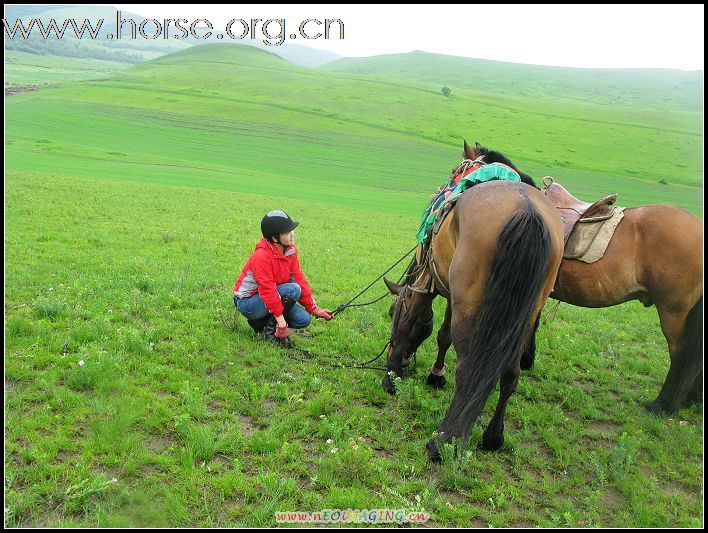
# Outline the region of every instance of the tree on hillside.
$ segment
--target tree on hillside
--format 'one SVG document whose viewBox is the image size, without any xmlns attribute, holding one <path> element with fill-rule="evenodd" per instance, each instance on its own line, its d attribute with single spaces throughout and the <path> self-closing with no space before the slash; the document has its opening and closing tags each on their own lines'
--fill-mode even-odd
<svg viewBox="0 0 708 533">
<path fill-rule="evenodd" d="M 451 89 L 448 87 L 446 86 L 442 88 L 442 94 L 447 98 L 449 97 L 451 93 Z"/>
</svg>

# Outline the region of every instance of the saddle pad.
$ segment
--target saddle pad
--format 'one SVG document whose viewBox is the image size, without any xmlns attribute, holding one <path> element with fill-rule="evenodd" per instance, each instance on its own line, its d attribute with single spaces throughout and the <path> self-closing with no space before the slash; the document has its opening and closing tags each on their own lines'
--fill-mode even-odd
<svg viewBox="0 0 708 533">
<path fill-rule="evenodd" d="M 504 180 L 518 182 L 522 181 L 519 174 L 511 168 L 501 163 L 492 163 L 481 167 L 462 178 L 459 183 L 451 189 L 449 185 L 437 194 L 429 206 L 424 213 L 422 221 L 417 234 L 417 239 L 419 243 L 423 244 L 428 236 L 431 227 L 444 204 L 454 199 L 467 189 L 477 184 L 493 180 Z"/>
<path fill-rule="evenodd" d="M 593 263 L 602 258 L 617 227 L 624 215 L 623 214 L 624 207 L 619 207 L 615 206 L 613 215 L 609 218 L 598 221 L 591 221 L 579 220 L 575 225 L 568 239 L 564 252 L 563 259 L 576 259 L 588 263 Z"/>
</svg>

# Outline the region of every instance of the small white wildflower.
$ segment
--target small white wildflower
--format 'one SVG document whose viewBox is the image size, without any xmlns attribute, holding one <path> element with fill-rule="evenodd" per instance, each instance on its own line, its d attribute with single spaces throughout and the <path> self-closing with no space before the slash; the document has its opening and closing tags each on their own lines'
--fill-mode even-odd
<svg viewBox="0 0 708 533">
<path fill-rule="evenodd" d="M 338 448 L 334 448 L 331 450 L 331 454 L 332 452 L 333 454 L 338 452 L 339 450 Z"/>
<path fill-rule="evenodd" d="M 323 419 L 327 416 L 323 414 L 318 417 L 321 419 Z"/>
<path fill-rule="evenodd" d="M 360 449 L 359 448 L 359 446 L 358 445 L 355 445 L 351 448 L 354 450 Z"/>
<path fill-rule="evenodd" d="M 111 481 L 115 484 L 119 482 L 118 481 L 117 478 L 113 477 Z"/>
<path fill-rule="evenodd" d="M 680 423 L 680 425 L 686 425 L 689 423 L 685 420 L 681 420 Z"/>
<path fill-rule="evenodd" d="M 52 291 L 54 290 L 53 287 L 51 287 L 47 290 Z"/>
<path fill-rule="evenodd" d="M 327 445 L 328 444 L 332 444 L 334 443 L 333 439 L 330 438 L 326 440 Z"/>
<path fill-rule="evenodd" d="M 84 366 L 85 362 L 84 364 L 84 360 L 81 360 L 78 362 L 79 366 Z"/>
</svg>

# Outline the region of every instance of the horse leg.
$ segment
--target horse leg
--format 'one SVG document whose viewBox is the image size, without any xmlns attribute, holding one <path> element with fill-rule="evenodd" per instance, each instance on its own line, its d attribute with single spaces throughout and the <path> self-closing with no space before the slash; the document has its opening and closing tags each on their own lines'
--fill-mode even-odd
<svg viewBox="0 0 708 533">
<path fill-rule="evenodd" d="M 484 433 L 482 439 L 480 446 L 483 450 L 488 450 L 492 451 L 500 449 L 504 442 L 504 415 L 507 404 L 511 396 L 515 392 L 521 371 L 518 361 L 515 361 L 512 368 L 507 368 L 503 373 L 500 380 L 500 397 L 494 415 Z"/>
<path fill-rule="evenodd" d="M 536 349 L 536 339 L 535 341 L 536 332 L 539 326 L 540 320 L 540 313 L 536 320 L 527 346 L 521 357 L 520 366 L 521 370 L 530 370 L 532 367 L 535 359 Z"/>
<path fill-rule="evenodd" d="M 442 388 L 446 382 L 444 375 L 445 369 L 445 360 L 446 354 L 452 344 L 451 329 L 451 316 L 452 312 L 450 302 L 448 301 L 444 319 L 437 336 L 438 352 L 437 358 L 427 379 L 427 384 L 437 388 Z"/>
<path fill-rule="evenodd" d="M 651 412 L 671 414 L 675 412 L 694 396 L 697 387 L 696 383 L 699 377 L 702 383 L 702 297 L 694 306 L 689 313 L 673 312 L 657 305 L 659 313 L 662 330 L 668 342 L 671 359 L 670 367 L 666 378 L 658 397 L 645 407 Z"/>
<path fill-rule="evenodd" d="M 689 407 L 695 404 L 699 404 L 703 402 L 703 372 L 701 371 L 694 381 L 693 386 L 689 392 L 682 406 L 683 407 Z"/>
</svg>

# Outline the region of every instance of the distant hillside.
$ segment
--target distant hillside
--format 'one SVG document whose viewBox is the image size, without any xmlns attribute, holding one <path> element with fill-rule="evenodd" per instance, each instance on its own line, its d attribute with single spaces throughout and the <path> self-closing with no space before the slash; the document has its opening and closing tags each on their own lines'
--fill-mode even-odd
<svg viewBox="0 0 708 533">
<path fill-rule="evenodd" d="M 275 54 L 296 65 L 314 68 L 333 62 L 342 58 L 342 56 L 338 54 L 324 50 L 317 49 L 292 43 L 286 42 L 279 46 L 268 46 L 258 41 L 253 42 L 249 41 L 243 41 L 239 44 L 246 44 L 255 46 Z"/>
<path fill-rule="evenodd" d="M 40 19 L 46 28 L 52 18 L 61 26 L 64 20 L 73 18 L 79 25 L 87 18 L 95 28 L 100 18 L 104 20 L 96 39 L 90 39 L 88 30 L 81 40 L 75 38 L 72 28 L 68 27 L 62 39 L 56 39 L 54 35 L 44 40 L 35 30 L 29 39 L 23 39 L 18 31 L 14 39 L 5 38 L 5 49 L 29 54 L 67 57 L 86 58 L 123 63 L 134 64 L 160 55 L 167 54 L 196 45 L 221 42 L 215 34 L 208 40 L 197 40 L 191 37 L 184 39 L 158 39 L 154 40 L 136 39 L 108 39 L 106 35 L 115 31 L 116 9 L 110 6 L 70 5 L 40 5 L 36 6 L 7 6 L 4 15 L 11 29 L 14 25 L 16 19 L 21 19 L 27 28 L 32 18 Z M 341 58 L 338 54 L 292 43 L 286 42 L 279 46 L 268 46 L 259 40 L 234 41 L 235 44 L 245 44 L 266 50 L 280 56 L 294 64 L 310 67 L 316 67 Z M 145 16 L 129 12 L 121 12 L 121 19 L 143 20 Z"/>
<path fill-rule="evenodd" d="M 4 73 L 5 86 L 18 86 L 35 85 L 42 86 L 56 83 L 101 78 L 128 67 L 129 63 L 89 58 L 34 54 L 9 50 L 5 50 Z"/>
<path fill-rule="evenodd" d="M 405 54 L 384 55 L 364 58 L 344 58 L 321 67 L 330 72 L 348 73 L 366 76 L 380 76 L 431 83 L 451 88 L 453 97 L 457 88 L 527 98 L 561 98 L 606 106 L 618 105 L 640 107 L 668 106 L 677 110 L 693 112 L 702 110 L 703 86 L 703 71 L 685 71 L 666 69 L 588 69 L 527 65 L 458 57 L 416 51 Z"/>
<path fill-rule="evenodd" d="M 105 37 L 115 29 L 116 10 L 112 7 L 100 6 L 8 6 L 5 11 L 5 18 L 9 27 L 13 29 L 16 19 L 20 19 L 27 29 L 32 18 L 41 20 L 45 28 L 49 28 L 49 20 L 54 18 L 60 29 L 65 20 L 72 19 L 80 26 L 86 18 L 93 28 L 98 28 L 100 19 L 104 20 L 95 39 L 90 38 L 88 28 L 81 39 L 77 39 L 71 26 L 67 27 L 62 38 L 58 39 L 54 33 L 49 33 L 49 38 L 42 38 L 35 25 L 30 38 L 23 38 L 19 30 L 15 32 L 14 38 L 8 40 L 7 35 L 4 40 L 5 50 L 45 56 L 84 58 L 133 64 L 164 54 L 171 53 L 190 46 L 187 42 L 176 40 L 161 40 L 127 39 L 113 40 Z M 125 12 L 120 15 L 125 19 L 142 20 L 142 16 L 129 12 Z"/>
<path fill-rule="evenodd" d="M 178 171 L 180 180 L 191 183 L 193 173 L 210 175 L 220 187 L 272 190 L 273 175 L 307 181 L 316 189 L 336 183 L 341 202 L 373 185 L 411 194 L 409 204 L 396 203 L 395 210 L 417 209 L 458 161 L 463 138 L 502 151 L 533 176 L 555 175 L 581 197 L 620 192 L 625 202 L 664 201 L 669 190 L 678 204 L 700 209 L 695 189 L 674 185 L 702 186 L 702 114 L 663 109 L 647 110 L 620 104 L 606 106 L 563 99 L 547 100 L 459 88 L 447 99 L 436 84 L 387 77 L 355 75 L 293 65 L 272 53 L 240 44 L 205 44 L 150 60 L 107 76 L 7 98 L 6 137 L 12 144 L 12 164 L 50 172 L 60 163 L 76 173 L 94 174 L 99 167 L 131 179 L 137 163 L 170 172 L 156 175 L 161 180 Z M 41 122 L 42 144 L 28 142 Z M 100 117 L 98 130 L 94 121 L 76 123 L 75 116 Z M 306 197 L 306 188 L 296 194 Z"/>
</svg>

